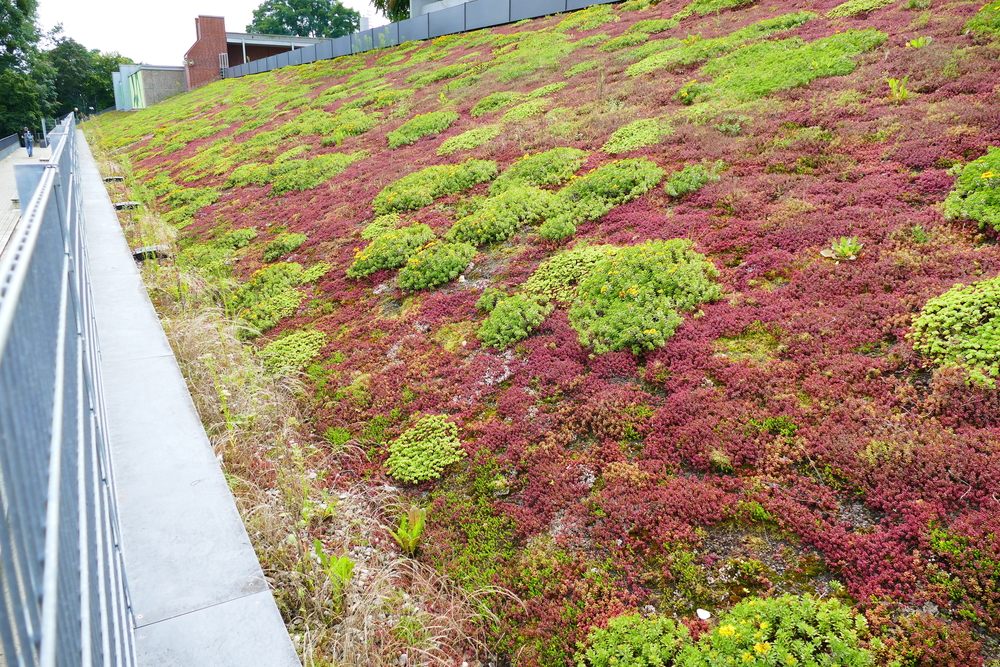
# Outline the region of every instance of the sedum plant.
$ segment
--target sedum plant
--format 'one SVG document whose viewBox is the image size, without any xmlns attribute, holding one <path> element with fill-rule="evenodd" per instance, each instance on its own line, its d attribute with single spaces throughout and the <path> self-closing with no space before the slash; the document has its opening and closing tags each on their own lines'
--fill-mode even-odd
<svg viewBox="0 0 1000 667">
<path fill-rule="evenodd" d="M 485 345 L 503 349 L 528 337 L 532 331 L 542 323 L 551 308 L 543 306 L 533 299 L 520 295 L 516 295 L 497 301 L 491 310 L 490 316 L 484 321 L 479 330 L 477 336 Z"/>
<path fill-rule="evenodd" d="M 431 241 L 408 259 L 405 265 L 399 272 L 398 283 L 400 288 L 413 291 L 431 288 L 455 279 L 463 272 L 476 253 L 475 247 L 467 243 L 449 243 L 438 241 Z"/>
<path fill-rule="evenodd" d="M 667 241 L 654 241 L 620 249 L 598 263 L 579 286 L 578 299 L 569 313 L 571 323 L 578 333 L 582 344 L 594 347 L 596 353 L 629 349 L 636 353 L 662 346 L 682 322 L 681 312 L 690 310 L 702 303 L 717 299 L 721 292 L 713 280 L 718 274 L 713 264 L 703 256 L 692 249 L 692 242 L 684 239 L 675 239 Z"/>
<path fill-rule="evenodd" d="M 432 231 L 426 224 L 415 224 L 410 226 L 387 232 L 377 237 L 363 250 L 356 251 L 354 261 L 345 272 L 349 278 L 361 278 L 383 269 L 397 268 L 404 265 L 409 257 L 435 237 Z"/>
<path fill-rule="evenodd" d="M 576 297 L 579 284 L 594 268 L 597 264 L 615 252 L 617 248 L 612 245 L 591 246 L 581 241 L 571 249 L 554 255 L 541 264 L 522 286 L 524 292 L 548 299 L 566 303 L 572 302 Z"/>
<path fill-rule="evenodd" d="M 910 335 L 915 349 L 940 363 L 960 366 L 969 370 L 973 380 L 995 388 L 995 379 L 1000 373 L 1000 276 L 968 285 L 957 285 L 940 296 L 929 300 L 915 320 Z"/>
<path fill-rule="evenodd" d="M 376 215 L 413 210 L 429 205 L 437 198 L 462 191 L 480 183 L 493 179 L 497 174 L 497 167 L 495 162 L 483 160 L 469 160 L 460 164 L 431 166 L 407 175 L 383 189 L 374 199 L 372 205 Z"/>
<path fill-rule="evenodd" d="M 282 256 L 294 251 L 303 245 L 307 239 L 307 235 L 300 233 L 288 233 L 284 234 L 280 234 L 271 241 L 265 248 L 263 254 L 263 260 L 266 262 L 272 262 Z"/>
<path fill-rule="evenodd" d="M 458 220 L 447 234 L 447 240 L 466 242 L 477 246 L 505 240 L 513 236 L 523 224 L 536 222 L 546 217 L 553 208 L 555 196 L 548 191 L 528 186 L 517 186 L 504 191 L 500 194 L 487 199 L 482 207 L 473 213 Z"/>
<path fill-rule="evenodd" d="M 640 613 L 612 618 L 606 628 L 593 629 L 588 635 L 586 645 L 581 645 L 576 657 L 577 667 L 664 667 L 675 664 L 674 660 L 681 649 L 690 644 L 690 636 L 686 627 L 670 618 L 659 616 L 643 617 Z"/>
<path fill-rule="evenodd" d="M 389 455 L 386 464 L 391 476 L 404 483 L 411 484 L 439 478 L 446 467 L 461 460 L 466 454 L 460 443 L 456 424 L 447 420 L 445 415 L 431 415 L 420 418 L 415 425 L 406 431 L 389 446 Z"/>
<path fill-rule="evenodd" d="M 991 227 L 995 230 L 1000 230 L 1000 147 L 989 147 L 985 155 L 967 164 L 962 170 L 954 189 L 946 198 L 944 210 L 946 218 L 967 218 L 978 222 L 981 227 Z"/>
<path fill-rule="evenodd" d="M 641 158 L 610 162 L 582 176 L 573 179 L 558 193 L 561 200 L 561 211 L 547 219 L 539 228 L 539 234 L 544 238 L 556 240 L 568 237 L 575 233 L 578 224 L 599 218 L 616 206 L 635 199 L 655 187 L 663 177 L 664 171 L 648 159 Z"/>
<path fill-rule="evenodd" d="M 414 143 L 422 137 L 443 132 L 460 117 L 456 112 L 448 111 L 436 111 L 418 115 L 403 124 L 398 129 L 387 134 L 389 147 L 393 149 Z"/>
<path fill-rule="evenodd" d="M 584 151 L 572 148 L 556 148 L 539 153 L 526 155 L 516 161 L 499 176 L 491 186 L 491 193 L 496 194 L 515 186 L 522 185 L 544 186 L 561 184 L 567 180 L 580 168 L 588 154 Z"/>
<path fill-rule="evenodd" d="M 672 172 L 667 176 L 664 186 L 664 192 L 675 199 L 698 190 L 705 185 L 720 179 L 718 173 L 724 166 L 722 162 L 717 162 L 711 168 L 703 164 L 697 164 L 687 165 L 679 171 Z"/>
</svg>

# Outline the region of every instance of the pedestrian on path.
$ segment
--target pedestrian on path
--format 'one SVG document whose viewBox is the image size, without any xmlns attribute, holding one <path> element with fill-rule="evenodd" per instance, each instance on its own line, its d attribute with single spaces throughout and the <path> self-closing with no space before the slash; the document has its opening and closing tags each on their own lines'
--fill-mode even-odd
<svg viewBox="0 0 1000 667">
<path fill-rule="evenodd" d="M 34 139 L 33 135 L 29 129 L 25 126 L 23 135 L 24 137 L 24 141 L 27 152 L 28 158 L 33 157 L 33 145 Z"/>
</svg>

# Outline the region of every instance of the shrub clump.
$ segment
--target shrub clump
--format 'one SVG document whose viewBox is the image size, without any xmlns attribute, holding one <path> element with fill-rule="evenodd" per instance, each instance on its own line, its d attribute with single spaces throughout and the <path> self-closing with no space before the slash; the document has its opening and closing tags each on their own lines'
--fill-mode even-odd
<svg viewBox="0 0 1000 667">
<path fill-rule="evenodd" d="M 432 166 L 410 174 L 383 189 L 373 200 L 373 210 L 379 215 L 416 209 L 429 205 L 438 197 L 456 193 L 483 182 L 493 179 L 497 174 L 497 167 L 495 162 L 483 160 L 469 160 L 461 164 Z"/>
<path fill-rule="evenodd" d="M 409 257 L 435 237 L 430 227 L 424 224 L 415 224 L 410 226 L 388 231 L 378 236 L 363 250 L 356 251 L 354 262 L 346 269 L 346 275 L 351 278 L 361 278 L 383 269 L 397 268 L 404 265 Z"/>
<path fill-rule="evenodd" d="M 671 197 L 677 198 L 698 190 L 710 182 L 718 181 L 720 177 L 717 172 L 724 166 L 718 161 L 711 169 L 703 164 L 686 165 L 682 170 L 671 172 L 667 177 L 664 186 L 664 191 Z"/>
<path fill-rule="evenodd" d="M 957 285 L 943 295 L 929 300 L 915 320 L 910 335 L 916 350 L 929 356 L 937 362 L 956 365 L 968 369 L 973 378 L 991 387 L 995 386 L 995 378 L 1000 372 L 1000 276 L 968 285 Z"/>
<path fill-rule="evenodd" d="M 266 262 L 272 262 L 280 257 L 289 253 L 301 247 L 307 241 L 307 235 L 300 233 L 287 233 L 280 234 L 265 247 L 263 254 L 263 260 Z"/>
<path fill-rule="evenodd" d="M 473 213 L 458 220 L 446 235 L 447 240 L 471 243 L 476 246 L 506 240 L 515 234 L 520 226 L 526 223 L 533 223 L 545 217 L 552 208 L 554 197 L 550 192 L 529 186 L 515 186 L 487 199 L 483 206 Z"/>
<path fill-rule="evenodd" d="M 301 330 L 282 335 L 269 343 L 257 352 L 257 356 L 261 359 L 267 369 L 273 372 L 278 373 L 302 370 L 313 359 L 319 355 L 321 349 L 327 344 L 329 337 L 325 332 L 317 330 Z"/>
<path fill-rule="evenodd" d="M 579 297 L 569 313 L 571 323 L 578 333 L 582 344 L 593 347 L 597 353 L 630 349 L 636 354 L 664 345 L 682 321 L 681 312 L 690 310 L 702 303 L 719 298 L 720 288 L 711 281 L 719 275 L 713 264 L 703 256 L 692 249 L 692 242 L 683 239 L 652 241 L 631 247 L 621 248 L 596 264 L 579 286 Z"/>
<path fill-rule="evenodd" d="M 491 192 L 495 194 L 518 185 L 532 185 L 536 186 L 557 185 L 566 181 L 580 168 L 588 154 L 584 151 L 572 148 L 561 147 L 539 153 L 526 155 L 516 161 L 501 174 L 491 186 Z"/>
<path fill-rule="evenodd" d="M 448 111 L 436 111 L 418 115 L 401 125 L 398 129 L 387 134 L 389 147 L 393 149 L 406 145 L 410 145 L 425 136 L 442 132 L 457 120 L 459 116 L 456 112 Z"/>
<path fill-rule="evenodd" d="M 462 273 L 476 253 L 475 247 L 467 243 L 445 243 L 433 240 L 410 257 L 398 274 L 398 285 L 405 290 L 414 290 L 428 289 L 455 279 Z"/>
<path fill-rule="evenodd" d="M 443 415 L 424 416 L 412 427 L 389 445 L 390 454 L 386 463 L 389 473 L 398 480 L 404 483 L 411 484 L 439 478 L 445 467 L 461 460 L 466 454 L 457 436 L 457 426 Z"/>
<path fill-rule="evenodd" d="M 977 221 L 983 227 L 989 226 L 996 230 L 1000 230 L 1000 147 L 989 147 L 985 155 L 965 165 L 956 183 L 956 187 L 947 197 L 945 203 L 945 216 L 951 218 L 965 218 Z"/>
<path fill-rule="evenodd" d="M 477 336 L 485 345 L 503 349 L 528 337 L 529 334 L 543 322 L 550 309 L 540 304 L 536 300 L 520 295 L 515 295 L 508 298 L 497 301 L 491 310 L 491 314 L 480 327 Z"/>
<path fill-rule="evenodd" d="M 578 224 L 599 218 L 616 206 L 632 200 L 649 191 L 659 183 L 665 171 L 645 158 L 616 161 L 606 164 L 583 176 L 573 179 L 566 187 L 559 191 L 562 207 L 561 212 L 548 218 L 538 230 L 542 237 L 556 240 L 568 237 L 575 233 Z"/>
</svg>

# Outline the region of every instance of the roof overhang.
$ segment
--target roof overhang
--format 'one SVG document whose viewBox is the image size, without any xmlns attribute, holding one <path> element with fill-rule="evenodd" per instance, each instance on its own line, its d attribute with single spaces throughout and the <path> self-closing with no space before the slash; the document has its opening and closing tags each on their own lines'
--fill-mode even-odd
<svg viewBox="0 0 1000 667">
<path fill-rule="evenodd" d="M 226 32 L 226 40 L 228 44 L 254 44 L 264 46 L 274 46 L 300 48 L 320 43 L 327 40 L 319 38 L 312 38 L 287 35 L 252 34 L 246 33 L 234 33 Z"/>
</svg>

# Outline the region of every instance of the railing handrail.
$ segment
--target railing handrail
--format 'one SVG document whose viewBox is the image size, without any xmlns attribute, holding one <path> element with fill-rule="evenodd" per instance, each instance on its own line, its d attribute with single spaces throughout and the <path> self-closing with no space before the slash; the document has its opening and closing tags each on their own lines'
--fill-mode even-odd
<svg viewBox="0 0 1000 667">
<path fill-rule="evenodd" d="M 24 212 L 0 264 L 0 587 L 0 642 L 8 665 L 49 667 L 76 666 L 132 667 L 135 658 L 121 551 L 92 300 L 86 255 L 74 117 L 69 114 L 49 136 L 55 143 L 48 163 L 17 165 L 14 171 Z"/>
</svg>

